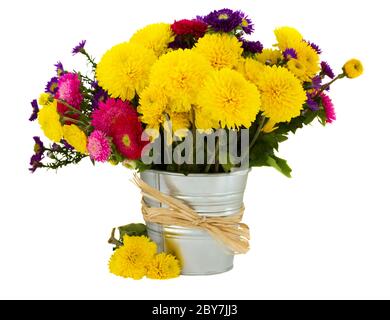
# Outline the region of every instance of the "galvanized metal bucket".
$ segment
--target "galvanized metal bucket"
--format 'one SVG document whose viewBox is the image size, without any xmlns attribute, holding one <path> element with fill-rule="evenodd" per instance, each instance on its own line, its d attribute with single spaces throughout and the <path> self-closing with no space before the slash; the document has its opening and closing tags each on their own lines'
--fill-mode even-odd
<svg viewBox="0 0 390 320">
<path fill-rule="evenodd" d="M 161 171 L 149 170 L 141 173 L 141 179 L 158 190 L 183 201 L 195 210 L 201 216 L 226 216 L 237 213 L 242 206 L 249 168 L 226 174 L 192 174 L 186 175 Z M 181 263 L 183 275 L 207 275 L 225 272 L 232 269 L 234 256 L 224 245 L 215 240 L 204 230 L 163 225 L 152 223 L 147 223 L 148 236 L 158 245 L 159 252 L 163 251 L 174 254 Z M 145 197 L 146 204 L 152 207 L 164 207 L 158 202 Z"/>
</svg>

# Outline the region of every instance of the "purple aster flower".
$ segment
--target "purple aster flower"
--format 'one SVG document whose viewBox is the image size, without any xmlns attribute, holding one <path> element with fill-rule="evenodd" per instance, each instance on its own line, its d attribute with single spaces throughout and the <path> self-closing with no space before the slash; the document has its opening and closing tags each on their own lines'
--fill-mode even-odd
<svg viewBox="0 0 390 320">
<path fill-rule="evenodd" d="M 56 151 L 55 152 L 60 150 L 61 148 L 61 146 L 56 143 L 53 143 L 51 146 L 52 151 Z"/>
<path fill-rule="evenodd" d="M 33 138 L 35 142 L 34 147 L 34 153 L 30 159 L 30 166 L 32 166 L 28 169 L 33 173 L 34 173 L 36 169 L 43 166 L 43 165 L 41 162 L 43 158 L 44 154 L 44 146 L 42 142 L 39 137 L 35 136 Z"/>
<path fill-rule="evenodd" d="M 99 102 L 104 101 L 102 102 L 106 101 L 109 95 L 108 95 L 107 91 L 106 91 L 100 87 L 96 81 L 92 83 L 92 86 L 95 90 L 92 101 L 92 108 L 95 109 L 98 107 Z"/>
<path fill-rule="evenodd" d="M 29 121 L 33 121 L 37 119 L 37 117 L 39 110 L 38 104 L 36 99 L 34 99 L 31 103 L 31 105 L 33 109 L 33 111 L 29 119 Z"/>
<path fill-rule="evenodd" d="M 30 173 L 34 173 L 35 172 L 37 168 L 41 167 L 44 165 L 41 163 L 42 157 L 42 155 L 36 154 L 35 154 L 31 157 L 30 162 L 30 166 L 32 166 L 28 169 L 32 172 Z"/>
<path fill-rule="evenodd" d="M 82 40 L 77 46 L 73 48 L 72 53 L 74 55 L 76 54 L 84 51 L 84 47 L 86 43 L 86 40 Z"/>
<path fill-rule="evenodd" d="M 311 109 L 313 111 L 317 111 L 319 110 L 319 106 L 318 104 L 313 98 L 310 93 L 306 93 L 307 97 L 306 103 L 310 110 Z"/>
<path fill-rule="evenodd" d="M 246 16 L 240 11 L 233 11 L 230 9 L 224 8 L 226 9 L 217 10 L 213 11 L 207 15 L 203 17 L 197 17 L 197 19 L 202 21 L 208 24 L 216 32 L 230 32 L 242 25 L 243 20 Z"/>
<path fill-rule="evenodd" d="M 263 50 L 263 45 L 258 41 L 249 41 L 241 38 L 239 39 L 242 43 L 242 47 L 244 50 L 244 51 L 255 54 L 257 53 L 261 53 Z"/>
<path fill-rule="evenodd" d="M 313 77 L 312 80 L 312 86 L 311 86 L 312 88 L 317 90 L 321 88 L 322 83 L 322 79 L 321 77 L 317 75 L 318 76 Z"/>
<path fill-rule="evenodd" d="M 54 77 L 50 79 L 50 80 L 47 84 L 45 90 L 46 93 L 50 93 L 54 95 L 55 95 L 58 90 L 58 78 L 56 77 Z"/>
<path fill-rule="evenodd" d="M 327 62 L 323 61 L 322 60 L 321 65 L 322 73 L 332 79 L 334 79 L 335 75 L 332 69 Z"/>
<path fill-rule="evenodd" d="M 288 49 L 284 50 L 283 55 L 286 60 L 292 59 L 296 59 L 297 57 L 297 53 L 295 49 L 291 48 L 286 48 Z"/>
<path fill-rule="evenodd" d="M 176 49 L 188 49 L 192 48 L 195 42 L 193 39 L 190 38 L 193 36 L 183 35 L 176 35 L 174 41 L 170 42 L 168 45 L 169 48 Z"/>
<path fill-rule="evenodd" d="M 35 142 L 34 149 L 35 154 L 41 156 L 42 158 L 45 148 L 44 150 L 44 145 L 43 143 L 38 136 L 34 136 L 33 138 Z"/>
<path fill-rule="evenodd" d="M 251 20 L 246 16 L 245 15 L 242 19 L 241 25 L 243 30 L 246 34 L 250 34 L 253 33 L 254 29 L 254 26 Z"/>
<path fill-rule="evenodd" d="M 59 60 L 54 66 L 56 67 L 56 72 L 58 77 L 59 77 L 64 74 L 64 69 L 62 64 Z"/>
<path fill-rule="evenodd" d="M 318 53 L 316 54 L 321 54 L 322 52 L 322 51 L 319 47 L 319 46 L 314 43 L 313 43 L 309 41 L 305 41 Z"/>
<path fill-rule="evenodd" d="M 65 147 L 66 148 L 70 150 L 71 150 L 75 149 L 64 139 L 60 139 L 62 140 L 60 141 Z"/>
</svg>

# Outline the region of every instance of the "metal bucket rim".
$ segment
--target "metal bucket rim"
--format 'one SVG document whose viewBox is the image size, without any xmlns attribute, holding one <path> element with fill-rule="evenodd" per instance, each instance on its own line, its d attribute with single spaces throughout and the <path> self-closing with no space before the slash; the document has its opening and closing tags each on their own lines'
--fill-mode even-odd
<svg viewBox="0 0 390 320">
<path fill-rule="evenodd" d="M 192 173 L 185 175 L 184 173 L 170 172 L 162 170 L 150 169 L 144 171 L 145 173 L 148 172 L 167 175 L 185 177 L 191 177 L 196 178 L 201 177 L 199 178 L 206 177 L 214 177 L 212 176 L 219 177 L 229 176 L 240 175 L 244 175 L 250 172 L 252 168 L 249 168 L 245 169 L 238 169 L 232 172 L 226 173 Z"/>
</svg>

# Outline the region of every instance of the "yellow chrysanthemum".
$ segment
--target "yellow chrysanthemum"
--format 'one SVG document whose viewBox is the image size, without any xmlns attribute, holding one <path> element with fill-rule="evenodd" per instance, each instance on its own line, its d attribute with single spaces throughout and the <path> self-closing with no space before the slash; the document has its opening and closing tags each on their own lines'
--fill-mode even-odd
<svg viewBox="0 0 390 320">
<path fill-rule="evenodd" d="M 146 48 L 140 45 L 127 43 L 123 43 L 115 46 L 106 52 L 97 66 L 96 75 L 99 85 L 109 93 L 111 97 L 118 98 L 125 100 L 130 100 L 134 98 L 136 92 L 140 93 L 147 85 L 151 68 L 156 60 L 156 57 L 152 50 Z"/>
<path fill-rule="evenodd" d="M 351 59 L 344 64 L 343 69 L 343 70 L 345 74 L 348 78 L 354 78 L 358 77 L 363 73 L 364 69 L 362 63 L 357 59 Z"/>
<path fill-rule="evenodd" d="M 297 59 L 304 67 L 305 71 L 304 75 L 299 77 L 303 81 L 310 81 L 320 70 L 320 59 L 318 54 L 307 42 L 301 41 L 294 44 L 292 48 L 296 51 L 297 55 Z"/>
<path fill-rule="evenodd" d="M 85 154 L 86 152 L 87 138 L 85 134 L 82 130 L 78 129 L 80 128 L 74 124 L 70 124 L 72 125 L 67 125 L 63 126 L 63 130 L 64 138 L 71 146 L 75 148 L 75 150 L 81 153 Z"/>
<path fill-rule="evenodd" d="M 143 46 L 149 49 L 153 50 L 156 56 L 160 56 L 168 51 L 168 44 L 174 40 L 174 35 L 171 29 L 170 24 L 164 23 L 154 23 L 156 24 L 151 24 L 137 31 L 130 39 L 130 43 L 135 43 Z"/>
<path fill-rule="evenodd" d="M 274 30 L 274 33 L 276 37 L 278 43 L 277 44 L 280 50 L 283 51 L 289 48 L 295 48 L 294 44 L 298 42 L 301 42 L 303 39 L 302 35 L 294 28 L 285 26 L 286 27 L 281 27 Z"/>
<path fill-rule="evenodd" d="M 254 83 L 256 83 L 262 71 L 266 66 L 260 62 L 251 58 L 246 58 L 241 61 L 236 69 L 239 72 L 248 80 Z"/>
<path fill-rule="evenodd" d="M 160 125 L 166 120 L 164 113 L 166 111 L 168 103 L 168 99 L 164 91 L 161 87 L 157 86 L 149 86 L 143 90 L 140 96 L 138 111 L 141 115 L 141 121 L 146 124 L 148 129 L 159 129 Z"/>
<path fill-rule="evenodd" d="M 156 62 L 151 71 L 150 81 L 151 81 L 150 85 L 162 88 L 167 96 L 169 101 L 169 108 L 174 112 L 188 112 L 196 101 L 196 96 L 205 79 L 212 70 L 211 66 L 204 57 L 191 50 L 184 50 L 180 49 L 168 53 L 164 55 Z"/>
<path fill-rule="evenodd" d="M 63 131 L 62 126 L 60 122 L 60 117 L 57 111 L 57 102 L 55 99 L 54 101 L 44 106 L 39 110 L 38 115 L 38 121 L 46 137 L 55 142 L 59 142 L 63 136 Z"/>
<path fill-rule="evenodd" d="M 118 276 L 126 278 L 141 279 L 146 273 L 147 267 L 152 261 L 157 251 L 157 245 L 145 236 L 131 236 L 124 235 L 124 245 L 116 250 L 110 258 L 109 265 L 110 272 Z"/>
<path fill-rule="evenodd" d="M 186 136 L 188 132 L 189 126 L 190 128 L 190 118 L 189 113 L 180 113 L 171 112 L 169 115 L 170 120 L 172 123 L 172 130 L 175 136 L 181 137 L 181 138 Z"/>
<path fill-rule="evenodd" d="M 147 272 L 146 276 L 151 279 L 157 279 L 161 280 L 174 278 L 179 276 L 181 270 L 179 262 L 175 257 L 169 254 L 165 253 L 160 253 L 154 257 L 154 258 L 148 266 Z"/>
<path fill-rule="evenodd" d="M 255 85 L 246 80 L 243 75 L 236 71 L 225 68 L 223 69 L 214 71 L 206 80 L 204 85 L 199 92 L 198 101 L 198 106 L 205 114 L 209 114 L 212 120 L 220 123 L 222 128 L 238 128 L 242 126 L 249 128 L 251 124 L 255 119 L 260 109 L 260 97 Z M 204 130 L 209 128 L 200 128 Z"/>
<path fill-rule="evenodd" d="M 224 33 L 222 34 L 216 33 L 214 34 L 207 34 L 203 37 L 199 39 L 193 50 L 204 56 L 210 63 L 214 68 L 219 69 L 226 67 L 233 68 L 240 61 L 243 50 L 241 46 L 242 44 L 238 41 L 236 37 Z"/>
<path fill-rule="evenodd" d="M 50 101 L 51 99 L 51 95 L 48 93 L 42 93 L 39 97 L 38 101 L 39 105 L 43 106 L 47 105 Z"/>
<path fill-rule="evenodd" d="M 297 78 L 302 80 L 307 78 L 306 73 L 306 68 L 304 64 L 298 60 L 296 59 L 290 59 L 287 63 L 287 67 L 290 72 L 294 74 Z"/>
<path fill-rule="evenodd" d="M 255 59 L 261 63 L 263 64 L 272 65 L 276 64 L 278 61 L 279 60 L 283 58 L 282 54 L 279 50 L 273 49 L 264 49 L 262 52 L 255 55 Z"/>
<path fill-rule="evenodd" d="M 265 116 L 269 118 L 274 123 L 289 121 L 293 118 L 299 116 L 303 105 L 306 100 L 306 95 L 301 83 L 294 75 L 285 68 L 273 66 L 265 68 L 261 74 L 259 81 L 256 84 L 260 92 L 261 98 L 261 110 Z"/>
<path fill-rule="evenodd" d="M 212 118 L 210 114 L 203 109 L 196 106 L 195 109 L 195 125 L 197 129 L 201 132 L 207 132 L 211 133 L 212 129 L 216 129 L 220 128 L 220 126 L 219 121 Z"/>
</svg>

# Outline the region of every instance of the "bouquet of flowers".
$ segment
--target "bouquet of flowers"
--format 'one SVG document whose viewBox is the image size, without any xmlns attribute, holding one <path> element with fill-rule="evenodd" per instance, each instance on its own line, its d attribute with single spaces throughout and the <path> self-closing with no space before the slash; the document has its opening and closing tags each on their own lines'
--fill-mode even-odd
<svg viewBox="0 0 390 320">
<path fill-rule="evenodd" d="M 56 73 L 38 99 L 32 101 L 33 112 L 29 120 L 37 120 L 44 134 L 51 142 L 46 144 L 38 137 L 34 137 L 35 147 L 30 163 L 32 173 L 38 168 L 58 169 L 69 164 L 75 164 L 85 158 L 100 162 L 120 163 L 139 171 L 154 169 L 182 173 L 211 173 L 230 172 L 241 166 L 272 166 L 289 177 L 291 170 L 286 161 L 277 155 L 278 145 L 287 139 L 289 134 L 317 120 L 324 126 L 333 122 L 337 118 L 329 93 L 331 84 L 342 78 L 355 78 L 362 74 L 363 68 L 359 60 L 353 59 L 345 63 L 339 74 L 335 74 L 327 62 L 321 60 L 319 46 L 305 38 L 295 28 L 283 27 L 275 28 L 276 44 L 269 48 L 264 48 L 261 42 L 246 39 L 255 29 L 252 21 L 244 12 L 222 9 L 191 19 L 178 20 L 171 23 L 158 23 L 149 25 L 138 31 L 128 40 L 109 49 L 97 63 L 85 49 L 86 41 L 80 42 L 73 50 L 73 54 L 84 55 L 91 69 L 88 74 L 66 69 L 60 61 L 55 65 Z"/>
</svg>

